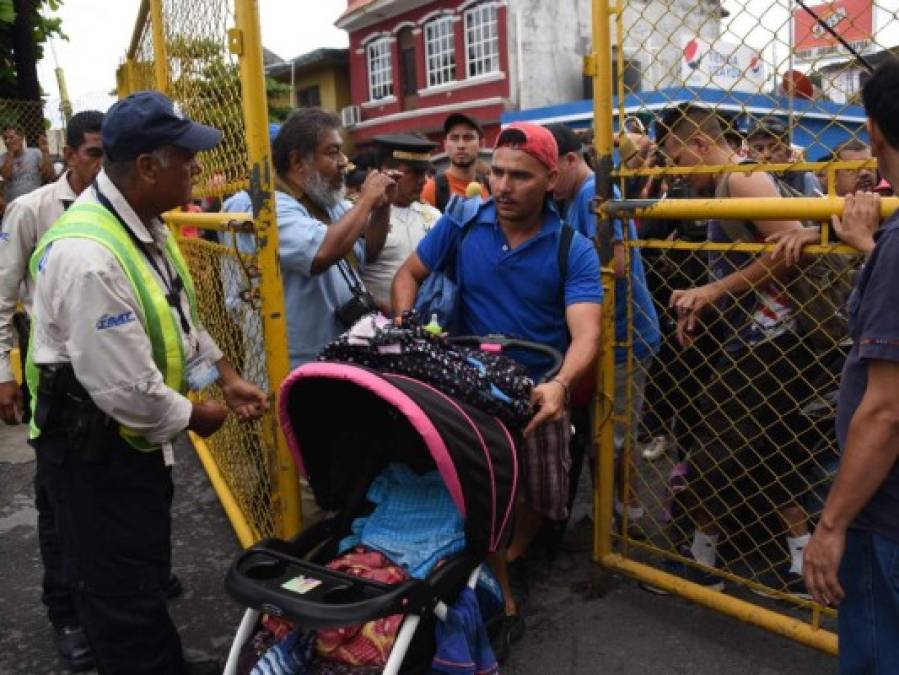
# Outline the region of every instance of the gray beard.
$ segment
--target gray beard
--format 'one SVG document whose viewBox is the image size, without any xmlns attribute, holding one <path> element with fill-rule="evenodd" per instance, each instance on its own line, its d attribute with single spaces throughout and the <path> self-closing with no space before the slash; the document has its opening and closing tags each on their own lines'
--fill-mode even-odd
<svg viewBox="0 0 899 675">
<path fill-rule="evenodd" d="M 334 207 L 345 199 L 346 188 L 343 184 L 337 189 L 331 187 L 318 172 L 310 172 L 303 188 L 306 195 L 316 204 L 320 207 L 326 209 L 330 209 Z"/>
</svg>

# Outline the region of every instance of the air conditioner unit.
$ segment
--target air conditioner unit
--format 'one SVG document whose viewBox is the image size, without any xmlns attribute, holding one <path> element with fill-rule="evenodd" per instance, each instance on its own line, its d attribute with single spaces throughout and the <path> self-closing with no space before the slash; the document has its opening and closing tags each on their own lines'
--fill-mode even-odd
<svg viewBox="0 0 899 675">
<path fill-rule="evenodd" d="M 341 111 L 341 119 L 344 127 L 349 127 L 361 123 L 361 108 L 357 105 L 345 106 Z"/>
</svg>

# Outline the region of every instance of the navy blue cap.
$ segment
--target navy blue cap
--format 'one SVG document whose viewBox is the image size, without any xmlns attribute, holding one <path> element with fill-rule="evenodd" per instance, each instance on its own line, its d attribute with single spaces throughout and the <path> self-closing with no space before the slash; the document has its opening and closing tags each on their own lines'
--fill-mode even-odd
<svg viewBox="0 0 899 675">
<path fill-rule="evenodd" d="M 172 145 L 194 152 L 209 150 L 218 144 L 222 137 L 221 131 L 212 127 L 195 123 L 175 111 L 172 101 L 162 94 L 152 91 L 141 91 L 130 95 L 112 105 L 106 113 L 101 130 L 104 155 L 112 161 L 126 161 L 165 146 Z"/>
</svg>

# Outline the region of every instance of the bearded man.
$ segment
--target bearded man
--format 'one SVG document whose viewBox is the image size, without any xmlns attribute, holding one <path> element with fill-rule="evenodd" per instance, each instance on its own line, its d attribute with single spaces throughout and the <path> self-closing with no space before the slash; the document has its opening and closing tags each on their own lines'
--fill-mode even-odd
<svg viewBox="0 0 899 675">
<path fill-rule="evenodd" d="M 321 349 L 345 330 L 338 311 L 353 299 L 361 285 L 359 274 L 367 260 L 377 257 L 384 245 L 389 225 L 390 207 L 396 183 L 387 174 L 377 171 L 369 173 L 353 206 L 345 200 L 345 176 L 349 162 L 343 151 L 339 117 L 318 108 L 304 108 L 294 113 L 282 126 L 272 145 L 273 162 L 276 173 L 276 198 L 280 259 L 288 324 L 288 346 L 291 369 L 313 360 Z"/>
</svg>

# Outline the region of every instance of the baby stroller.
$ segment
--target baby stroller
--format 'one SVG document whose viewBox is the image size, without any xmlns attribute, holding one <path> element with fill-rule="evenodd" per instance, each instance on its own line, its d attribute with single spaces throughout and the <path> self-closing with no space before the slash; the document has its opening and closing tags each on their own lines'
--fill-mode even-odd
<svg viewBox="0 0 899 675">
<path fill-rule="evenodd" d="M 299 471 L 306 476 L 320 508 L 337 513 L 287 541 L 267 538 L 242 553 L 231 566 L 224 583 L 230 596 L 247 607 L 230 652 L 225 674 L 235 673 L 240 652 L 256 626 L 261 612 L 286 619 L 305 629 L 326 629 L 354 625 L 397 614 L 404 616 L 383 672 L 388 674 L 428 672 L 435 651 L 434 618 L 442 618 L 466 584 L 473 589 L 485 555 L 504 545 L 511 523 L 518 478 L 515 434 L 496 418 L 479 409 L 450 397 L 430 385 L 406 376 L 383 373 L 346 363 L 314 362 L 297 368 L 282 384 L 279 400 L 280 421 Z M 371 483 L 389 463 L 404 463 L 417 472 L 437 470 L 464 522 L 465 550 L 444 560 L 423 579 L 411 578 L 394 586 L 356 577 L 325 567 L 340 554 L 339 541 L 350 532 L 353 520 L 372 508 L 365 497 Z M 562 355 L 541 345 L 491 336 L 482 347 L 485 351 L 538 350 L 553 359 L 548 378 L 558 370 Z M 298 578 L 304 582 L 302 592 L 284 588 Z M 462 342 L 482 342 L 480 338 L 460 338 Z"/>
</svg>

